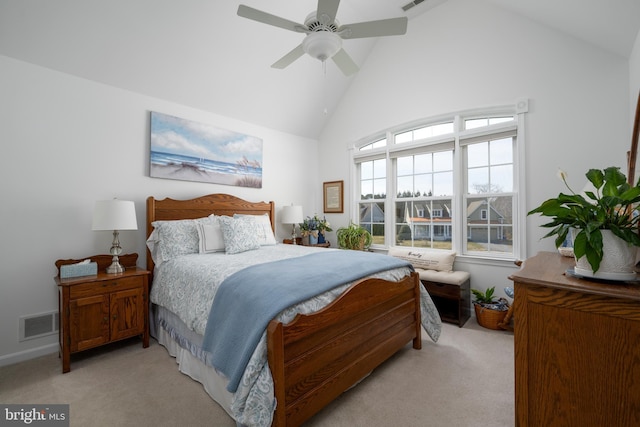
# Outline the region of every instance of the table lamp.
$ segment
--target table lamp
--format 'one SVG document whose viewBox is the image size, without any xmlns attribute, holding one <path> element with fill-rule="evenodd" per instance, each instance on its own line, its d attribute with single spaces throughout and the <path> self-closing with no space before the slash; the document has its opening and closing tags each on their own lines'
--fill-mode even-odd
<svg viewBox="0 0 640 427">
<path fill-rule="evenodd" d="M 110 253 L 113 257 L 111 266 L 107 267 L 106 272 L 110 274 L 120 273 L 124 272 L 124 268 L 119 262 L 119 256 L 122 252 L 119 240 L 119 230 L 137 230 L 137 222 L 134 202 L 132 201 L 113 199 L 114 200 L 96 201 L 93 214 L 93 219 L 92 230 L 96 231 L 113 230 L 113 240 Z"/>
<path fill-rule="evenodd" d="M 296 206 L 293 205 L 289 206 L 284 206 L 282 210 L 282 215 L 281 222 L 284 224 L 292 224 L 292 243 L 296 245 L 296 224 L 303 222 L 303 213 L 302 206 Z"/>
</svg>

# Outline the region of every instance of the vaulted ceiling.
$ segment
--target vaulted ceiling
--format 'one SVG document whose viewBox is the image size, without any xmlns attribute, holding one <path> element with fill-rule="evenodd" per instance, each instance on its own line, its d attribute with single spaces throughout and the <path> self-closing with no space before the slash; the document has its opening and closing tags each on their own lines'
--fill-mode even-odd
<svg viewBox="0 0 640 427">
<path fill-rule="evenodd" d="M 272 69 L 270 65 L 299 44 L 305 35 L 241 18 L 236 14 L 239 3 L 300 23 L 317 7 L 317 0 L 252 0 L 230 1 L 192 0 L 118 0 L 102 1 L 70 0 L 0 0 L 0 54 L 91 80 L 309 138 L 317 138 L 343 94 L 357 75 L 346 77 L 329 60 L 324 68 L 321 62 L 305 55 L 284 70 Z M 640 0 L 478 0 L 500 6 L 621 56 L 628 57 L 640 28 Z M 405 16 L 409 17 L 408 32 L 418 16 L 450 0 L 424 0 L 406 12 L 402 8 L 410 0 L 342 0 L 336 16 L 342 24 Z M 344 47 L 358 65 L 363 66 L 377 39 L 345 40 Z"/>
</svg>

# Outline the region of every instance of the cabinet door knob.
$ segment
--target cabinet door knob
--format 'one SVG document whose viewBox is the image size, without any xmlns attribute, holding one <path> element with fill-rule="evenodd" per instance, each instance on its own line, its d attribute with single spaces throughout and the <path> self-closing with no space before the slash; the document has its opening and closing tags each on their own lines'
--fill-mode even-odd
<svg viewBox="0 0 640 427">
<path fill-rule="evenodd" d="M 117 314 L 114 314 L 113 316 L 113 320 L 116 320 L 117 318 Z"/>
</svg>

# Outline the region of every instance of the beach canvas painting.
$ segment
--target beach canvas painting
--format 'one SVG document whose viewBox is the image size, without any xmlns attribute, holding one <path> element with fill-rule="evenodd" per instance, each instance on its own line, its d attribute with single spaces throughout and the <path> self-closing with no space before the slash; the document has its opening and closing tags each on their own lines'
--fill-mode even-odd
<svg viewBox="0 0 640 427">
<path fill-rule="evenodd" d="M 227 185 L 262 188 L 262 139 L 200 123 L 195 122 L 156 112 L 151 113 L 150 177 L 212 183 Z"/>
</svg>

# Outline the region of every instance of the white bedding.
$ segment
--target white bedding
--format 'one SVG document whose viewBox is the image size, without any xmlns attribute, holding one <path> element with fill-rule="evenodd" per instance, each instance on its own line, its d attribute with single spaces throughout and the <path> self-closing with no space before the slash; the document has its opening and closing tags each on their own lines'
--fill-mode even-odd
<svg viewBox="0 0 640 427">
<path fill-rule="evenodd" d="M 259 249 L 232 255 L 222 253 L 182 255 L 161 264 L 154 270 L 154 281 L 150 297 L 152 303 L 163 307 L 181 320 L 176 321 L 172 315 L 161 315 L 156 321 L 179 345 L 201 361 L 205 360 L 200 345 L 215 292 L 224 279 L 235 272 L 250 265 L 309 254 L 314 251 L 335 250 L 279 244 L 274 246 L 264 246 Z M 271 424 L 275 401 L 273 391 L 273 383 L 267 361 L 266 333 L 264 333 L 249 363 L 236 393 L 230 396 L 224 394 L 221 404 L 240 425 L 253 426 L 267 426 Z M 289 322 L 299 313 L 312 313 L 329 304 L 351 285 L 346 284 L 281 312 L 277 319 L 285 323 Z M 423 326 L 434 341 L 438 339 L 441 325 L 439 315 L 427 292 L 421 286 L 421 310 Z M 409 268 L 400 268 L 372 275 L 387 280 L 399 280 L 410 272 Z"/>
</svg>

